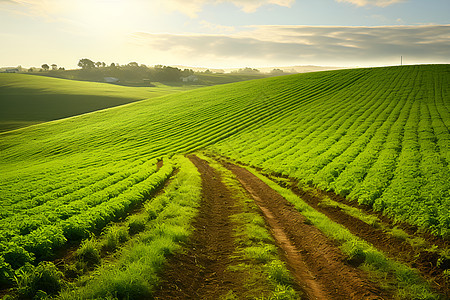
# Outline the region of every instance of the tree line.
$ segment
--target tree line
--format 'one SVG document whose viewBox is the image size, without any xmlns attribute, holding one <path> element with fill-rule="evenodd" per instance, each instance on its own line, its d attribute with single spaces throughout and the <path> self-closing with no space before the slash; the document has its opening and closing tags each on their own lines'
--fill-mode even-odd
<svg viewBox="0 0 450 300">
<path fill-rule="evenodd" d="M 145 80 L 161 82 L 177 82 L 181 81 L 181 78 L 194 75 L 194 71 L 190 69 L 186 69 L 182 70 L 178 68 L 169 66 L 157 65 L 153 67 L 149 67 L 143 64 L 139 64 L 136 62 L 131 62 L 125 65 L 120 65 L 116 63 L 112 63 L 108 65 L 104 62 L 95 62 L 87 58 L 79 59 L 78 65 L 83 72 L 93 74 L 100 74 L 105 77 L 116 77 L 121 80 Z"/>
</svg>

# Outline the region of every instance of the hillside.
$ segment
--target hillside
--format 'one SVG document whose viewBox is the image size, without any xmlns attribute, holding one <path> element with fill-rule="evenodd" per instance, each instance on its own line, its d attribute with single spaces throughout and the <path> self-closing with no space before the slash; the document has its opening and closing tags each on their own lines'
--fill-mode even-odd
<svg viewBox="0 0 450 300">
<path fill-rule="evenodd" d="M 68 117 L 124 104 L 140 100 L 164 95 L 184 90 L 186 88 L 160 85 L 153 87 L 126 87 L 108 84 L 65 80 L 47 77 L 22 74 L 0 74 L 0 132 L 19 128 L 39 123 Z"/>
<path fill-rule="evenodd" d="M 291 295 L 286 299 L 297 299 L 296 294 L 306 293 L 311 298 L 342 299 L 369 293 L 388 299 L 440 299 L 434 292 L 448 297 L 448 240 L 450 232 L 450 65 L 424 65 L 320 72 L 261 79 L 183 91 L 0 134 L 0 295 L 9 293 L 8 288 L 21 297 L 61 293 L 64 299 L 120 297 L 147 298 L 153 296 L 160 275 L 168 282 L 205 283 L 196 260 L 198 253 L 189 249 L 206 249 L 201 258 L 210 273 L 231 284 L 244 296 L 246 284 L 257 284 L 251 295 Z M 31 96 L 57 94 L 100 95 L 113 96 L 119 98 L 148 96 L 149 91 L 52 79 L 23 87 L 21 82 L 10 82 L 8 89 Z M 167 255 L 178 252 L 179 243 L 188 240 L 194 243 L 161 273 Z M 54 285 L 38 290 L 42 274 L 52 274 Z M 206 283 L 201 293 L 219 296 L 228 290 L 218 293 Z M 276 253 L 286 253 L 286 262 L 295 278 L 295 282 Z M 190 267 L 185 279 L 179 271 L 180 263 Z M 223 255 L 216 265 L 208 264 L 208 258 Z M 245 269 L 240 276 L 226 274 L 230 267 L 236 272 Z M 177 293 L 177 289 L 167 288 L 159 293 Z M 300 291 L 295 287 L 304 283 L 307 289 Z M 254 263 L 242 267 L 241 259 Z M 198 289 L 190 288 L 189 293 L 196 294 Z M 339 290 L 345 291 L 345 295 L 333 294 Z M 246 170 L 237 164 L 249 166 Z"/>
<path fill-rule="evenodd" d="M 450 160 L 449 65 L 344 70 L 286 76 L 205 88 L 142 101 L 118 108 L 113 108 L 64 120 L 51 122 L 1 135 L 1 200 L 20 197 L 22 189 L 28 190 L 42 180 L 51 182 L 100 166 L 115 165 L 118 161 L 156 158 L 164 155 L 187 152 L 219 142 L 214 149 L 224 154 L 254 166 L 281 173 L 338 193 L 365 204 L 373 205 L 376 210 L 385 210 L 389 215 L 432 230 L 439 235 L 449 235 L 449 179 L 448 164 Z M 70 88 L 35 84 L 27 93 L 44 92 Z M 117 97 L 125 97 L 124 90 L 109 91 Z"/>
</svg>

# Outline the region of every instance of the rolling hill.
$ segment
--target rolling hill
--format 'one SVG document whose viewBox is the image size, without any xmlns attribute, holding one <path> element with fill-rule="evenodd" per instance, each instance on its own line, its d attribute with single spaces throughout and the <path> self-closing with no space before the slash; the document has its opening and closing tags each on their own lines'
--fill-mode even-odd
<svg viewBox="0 0 450 300">
<path fill-rule="evenodd" d="M 163 85 L 152 87 L 126 87 L 102 83 L 97 83 L 81 81 L 64 80 L 48 77 L 23 74 L 0 74 L 0 132 L 11 130 L 39 123 L 68 117 L 124 104 L 148 98 L 161 96 L 187 89 L 182 87 L 171 87 Z"/>
<path fill-rule="evenodd" d="M 441 236 L 449 236 L 449 184 L 450 138 L 449 85 L 450 69 L 449 65 L 431 65 L 333 71 L 277 77 L 204 88 L 146 100 L 123 106 L 47 123 L 0 135 L 1 163 L 1 202 L 28 196 L 24 191 L 33 190 L 37 195 L 47 185 L 99 167 L 113 166 L 121 162 L 155 158 L 176 153 L 183 153 L 210 146 L 220 153 L 270 172 L 277 172 L 337 193 L 385 212 L 391 216 L 428 229 Z M 70 89 L 69 85 L 44 87 L 43 82 L 29 87 L 29 93 L 45 93 L 49 90 Z M 119 97 L 126 97 L 122 89 Z"/>
<path fill-rule="evenodd" d="M 233 195 L 252 195 L 257 205 L 267 192 L 278 196 L 271 205 L 279 205 L 280 212 L 295 208 L 296 226 L 290 226 L 293 233 L 320 229 L 335 248 L 332 253 L 342 252 L 347 256 L 345 266 L 363 264 L 361 270 L 378 273 L 376 281 L 382 281 L 388 293 L 397 293 L 401 299 L 422 298 L 437 299 L 422 276 L 429 280 L 440 293 L 448 295 L 448 240 L 450 232 L 450 65 L 422 65 L 320 72 L 261 79 L 177 92 L 164 90 L 152 91 L 45 78 L 33 82 L 26 76 L 11 77 L 6 89 L 36 100 L 41 95 L 107 96 L 119 98 L 144 97 L 148 99 L 85 114 L 0 133 L 0 295 L 15 285 L 18 298 L 39 295 L 40 274 L 51 274 L 55 289 L 45 286 L 44 292 L 56 295 L 62 291 L 64 299 L 88 298 L 112 296 L 121 291 L 123 299 L 136 293 L 150 297 L 158 281 L 156 277 L 167 255 L 178 249 L 177 243 L 188 238 L 192 219 L 199 212 L 207 223 L 214 217 L 207 217 L 208 207 L 199 203 L 206 190 L 213 194 L 221 176 L 228 176 L 221 192 L 216 193 L 215 208 L 229 210 L 217 215 L 233 215 Z M 238 179 L 262 188 L 261 195 L 255 198 L 246 184 L 241 186 L 249 192 L 237 192 Z M 175 154 L 187 154 L 200 149 L 219 159 L 190 155 L 189 159 Z M 119 268 L 110 267 L 108 255 L 117 250 Z M 62 288 L 59 283 L 74 275 L 78 283 Z M 243 216 L 235 225 L 248 229 L 252 220 Z M 85 264 L 87 260 L 99 265 L 94 276 Z M 67 258 L 64 266 L 51 263 L 61 255 Z M 263 249 L 275 249 L 269 236 Z M 229 160 L 250 166 L 246 172 Z M 259 233 L 249 233 L 248 240 L 267 235 Z M 247 171 L 255 172 L 260 169 L 259 182 Z M 232 170 L 236 178 L 221 167 L 219 161 Z M 206 175 L 210 177 L 209 188 L 202 185 Z M 271 261 L 282 267 L 272 250 Z M 307 246 L 317 250 L 314 237 Z M 279 185 L 260 173 L 277 178 Z M 230 198 L 223 206 L 223 194 Z M 376 249 L 388 251 L 388 258 Z M 254 201 L 247 200 L 239 204 L 244 206 Z M 80 247 L 73 254 L 70 246 Z M 296 189 L 304 193 L 296 197 Z M 299 244 L 307 237 L 298 237 Z M 108 263 L 101 264 L 103 255 Z M 166 95 L 157 97 L 158 91 Z"/>
</svg>

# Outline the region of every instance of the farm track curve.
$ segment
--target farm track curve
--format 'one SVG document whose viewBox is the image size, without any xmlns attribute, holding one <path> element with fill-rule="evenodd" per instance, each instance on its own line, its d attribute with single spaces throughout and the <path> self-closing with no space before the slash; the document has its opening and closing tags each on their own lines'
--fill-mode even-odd
<svg viewBox="0 0 450 300">
<path fill-rule="evenodd" d="M 417 249 L 411 246 L 407 241 L 396 238 L 386 232 L 381 228 L 377 228 L 366 223 L 355 217 L 349 215 L 337 207 L 320 205 L 321 199 L 325 194 L 319 192 L 319 196 L 314 195 L 310 192 L 300 189 L 295 183 L 290 186 L 291 190 L 307 203 L 315 209 L 330 218 L 331 220 L 344 226 L 353 234 L 365 240 L 393 258 L 408 264 L 412 267 L 416 268 L 427 278 L 433 282 L 433 287 L 447 298 L 450 298 L 450 293 L 448 283 L 445 278 L 443 272 L 448 266 L 442 265 L 438 267 L 439 254 Z M 438 242 L 439 246 L 448 248 L 448 242 L 436 238 L 430 241 Z M 338 196 L 325 193 L 335 201 L 344 202 Z M 386 218 L 381 218 L 384 224 Z M 346 205 L 349 202 L 345 201 Z"/>
<path fill-rule="evenodd" d="M 351 266 L 345 262 L 345 258 L 337 246 L 312 225 L 284 198 L 247 170 L 230 163 L 225 163 L 226 167 L 232 171 L 244 187 L 251 195 L 261 209 L 269 225 L 277 243 L 284 251 L 285 259 L 294 276 L 299 282 L 309 299 L 388 299 L 389 295 L 385 295 L 383 291 L 371 283 L 363 271 Z"/>
<path fill-rule="evenodd" d="M 170 258 L 167 265 L 161 275 L 162 280 L 154 295 L 154 299 L 219 299 L 231 290 L 237 295 L 241 294 L 244 278 L 240 278 L 238 274 L 227 271 L 227 267 L 233 263 L 232 255 L 235 250 L 233 234 L 233 225 L 229 216 L 238 212 L 231 193 L 221 180 L 220 174 L 201 159 L 194 155 L 188 157 L 201 173 L 203 192 L 198 214 L 192 225 L 195 229 L 185 247 L 185 252 L 177 254 Z"/>
</svg>

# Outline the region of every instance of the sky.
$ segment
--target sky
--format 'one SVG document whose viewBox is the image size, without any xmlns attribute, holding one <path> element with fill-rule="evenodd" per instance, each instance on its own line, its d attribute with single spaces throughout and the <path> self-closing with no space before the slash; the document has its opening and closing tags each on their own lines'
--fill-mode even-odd
<svg viewBox="0 0 450 300">
<path fill-rule="evenodd" d="M 123 64 L 134 62 L 150 66 L 158 64 L 218 68 L 312 65 L 323 66 L 376 66 L 399 65 L 401 55 L 405 64 L 450 63 L 450 0 L 182 0 L 0 0 L 0 66 L 21 66 L 26 67 L 56 64 L 67 69 L 76 67 L 80 58 L 88 58 L 94 61 Z"/>
</svg>

